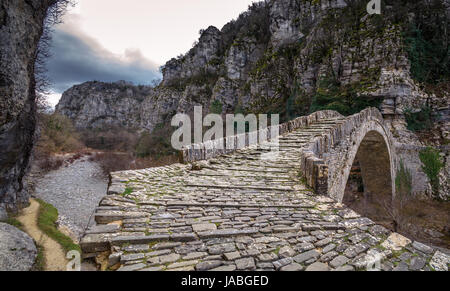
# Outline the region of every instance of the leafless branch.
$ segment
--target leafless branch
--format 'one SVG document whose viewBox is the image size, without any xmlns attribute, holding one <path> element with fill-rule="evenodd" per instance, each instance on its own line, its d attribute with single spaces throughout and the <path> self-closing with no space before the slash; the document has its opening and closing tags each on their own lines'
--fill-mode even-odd
<svg viewBox="0 0 450 291">
<path fill-rule="evenodd" d="M 51 83 L 48 77 L 46 64 L 51 55 L 50 51 L 52 38 L 51 35 L 52 34 L 54 25 L 58 24 L 62 22 L 62 18 L 66 11 L 68 6 L 74 6 L 76 3 L 72 0 L 57 0 L 47 9 L 47 15 L 44 21 L 44 26 L 42 35 L 36 52 L 35 63 L 35 75 L 37 99 L 38 106 L 44 103 L 45 95 L 49 94 L 49 88 Z"/>
</svg>

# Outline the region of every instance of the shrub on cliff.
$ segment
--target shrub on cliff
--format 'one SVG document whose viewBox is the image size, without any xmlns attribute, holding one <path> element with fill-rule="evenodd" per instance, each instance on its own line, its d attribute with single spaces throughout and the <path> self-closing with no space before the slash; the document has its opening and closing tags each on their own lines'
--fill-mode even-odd
<svg viewBox="0 0 450 291">
<path fill-rule="evenodd" d="M 405 110 L 404 114 L 407 122 L 407 128 L 412 131 L 419 131 L 431 128 L 433 124 L 432 110 L 433 109 L 427 106 L 426 106 L 421 108 L 421 110 L 417 112 L 413 112 L 409 109 Z"/>
<path fill-rule="evenodd" d="M 437 195 L 439 191 L 439 174 L 443 166 L 443 163 L 440 156 L 439 151 L 433 148 L 429 147 L 419 152 L 419 156 L 422 163 L 422 169 L 425 173 L 429 179 L 433 190 L 433 194 Z"/>
<path fill-rule="evenodd" d="M 223 105 L 219 100 L 215 100 L 211 103 L 210 108 L 210 112 L 213 114 L 222 114 L 223 109 Z"/>
<path fill-rule="evenodd" d="M 359 94 L 360 89 L 358 84 L 343 86 L 331 78 L 326 78 L 321 81 L 316 93 L 313 95 L 310 110 L 311 113 L 323 110 L 334 110 L 346 116 L 357 113 L 368 107 L 380 107 L 382 100 L 381 98 L 374 97 L 369 95 Z"/>
<path fill-rule="evenodd" d="M 224 49 L 221 53 L 225 54 L 226 50 L 230 47 L 237 38 L 246 36 L 255 38 L 262 43 L 267 43 L 270 38 L 270 21 L 268 5 L 262 2 L 254 3 L 248 7 L 248 11 L 241 13 L 237 19 L 230 22 L 223 27 L 222 32 L 222 37 L 224 45 Z"/>
<path fill-rule="evenodd" d="M 420 5 L 416 4 L 419 9 L 421 5 L 425 6 L 420 9 L 404 31 L 405 46 L 411 65 L 411 72 L 414 79 L 420 82 L 435 84 L 450 79 L 450 60 L 448 24 L 449 24 L 442 1 L 430 1 L 431 3 L 427 4 L 421 3 Z"/>
</svg>

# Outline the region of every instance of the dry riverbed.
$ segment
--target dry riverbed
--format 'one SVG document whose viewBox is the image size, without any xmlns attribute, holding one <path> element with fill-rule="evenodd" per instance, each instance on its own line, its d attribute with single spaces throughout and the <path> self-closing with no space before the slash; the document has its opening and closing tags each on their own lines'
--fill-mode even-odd
<svg viewBox="0 0 450 291">
<path fill-rule="evenodd" d="M 91 161 L 87 155 L 54 171 L 48 173 L 34 182 L 35 185 L 33 193 L 34 197 L 41 199 L 55 207 L 58 211 L 59 215 L 58 222 L 61 230 L 70 236 L 77 244 L 79 239 L 91 221 L 92 214 L 102 198 L 106 195 L 108 180 L 102 173 L 100 166 L 95 162 Z"/>
</svg>

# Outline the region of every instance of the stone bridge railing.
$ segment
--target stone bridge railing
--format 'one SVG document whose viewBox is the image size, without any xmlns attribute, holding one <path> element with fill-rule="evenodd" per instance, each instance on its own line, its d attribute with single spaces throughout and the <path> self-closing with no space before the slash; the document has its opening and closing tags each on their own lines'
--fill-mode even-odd
<svg viewBox="0 0 450 291">
<path fill-rule="evenodd" d="M 317 194 L 330 196 L 341 202 L 350 169 L 360 144 L 365 135 L 371 131 L 377 131 L 389 145 L 389 155 L 392 148 L 390 134 L 384 125 L 384 120 L 380 111 L 375 108 L 369 108 L 346 118 L 337 112 L 333 111 L 320 111 L 307 116 L 297 118 L 289 122 L 278 125 L 278 135 L 274 136 L 271 127 L 254 132 L 219 139 L 203 143 L 186 146 L 181 152 L 183 163 L 206 160 L 238 150 L 238 138 L 245 138 L 245 147 L 257 145 L 257 138 L 249 138 L 250 135 L 267 136 L 268 140 L 276 139 L 280 135 L 313 125 L 329 119 L 335 119 L 336 123 L 324 123 L 323 132 L 316 134 L 302 150 L 299 166 L 307 183 Z M 391 165 L 395 164 L 391 159 Z M 330 152 L 334 150 L 339 152 Z M 391 168 L 391 177 L 393 172 Z"/>
<path fill-rule="evenodd" d="M 300 165 L 308 185 L 314 189 L 316 193 L 323 195 L 328 195 L 338 200 L 342 200 L 342 195 L 345 189 L 340 189 L 336 190 L 335 188 L 345 188 L 349 172 L 357 151 L 362 140 L 367 133 L 372 130 L 376 130 L 390 143 L 390 133 L 385 129 L 382 114 L 377 108 L 367 108 L 359 113 L 348 117 L 336 123 L 331 129 L 327 129 L 320 135 L 311 140 L 308 146 L 304 149 Z M 337 149 L 332 155 L 330 152 Z M 338 191 L 342 193 L 333 193 Z M 332 160 L 336 160 L 333 164 Z"/>
<path fill-rule="evenodd" d="M 279 137 L 278 136 L 307 126 L 311 124 L 319 122 L 321 120 L 341 117 L 343 116 L 334 111 L 319 111 L 307 116 L 299 117 L 291 121 L 278 125 L 278 135 L 271 136 L 273 133 L 272 127 L 265 128 L 254 132 L 222 138 L 204 143 L 185 146 L 181 152 L 181 158 L 183 163 L 187 163 L 209 159 L 234 152 L 239 149 L 240 149 L 237 140 L 240 138 L 245 138 L 245 147 L 253 146 L 258 143 L 257 139 L 251 139 L 249 135 L 256 135 L 259 137 L 267 137 L 268 142 Z"/>
</svg>

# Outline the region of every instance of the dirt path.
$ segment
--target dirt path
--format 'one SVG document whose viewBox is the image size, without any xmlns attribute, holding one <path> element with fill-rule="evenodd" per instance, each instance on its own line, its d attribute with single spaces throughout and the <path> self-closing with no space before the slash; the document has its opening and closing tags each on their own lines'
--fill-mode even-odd
<svg viewBox="0 0 450 291">
<path fill-rule="evenodd" d="M 65 271 L 67 262 L 65 258 L 65 254 L 62 248 L 57 242 L 50 238 L 39 229 L 37 224 L 39 207 L 40 207 L 39 203 L 35 199 L 30 199 L 30 206 L 23 210 L 22 214 L 17 218 L 23 225 L 25 232 L 29 234 L 36 242 L 39 245 L 43 248 L 45 260 L 45 271 Z"/>
</svg>

